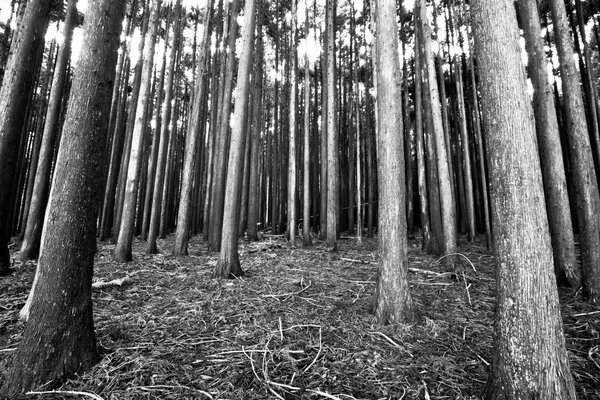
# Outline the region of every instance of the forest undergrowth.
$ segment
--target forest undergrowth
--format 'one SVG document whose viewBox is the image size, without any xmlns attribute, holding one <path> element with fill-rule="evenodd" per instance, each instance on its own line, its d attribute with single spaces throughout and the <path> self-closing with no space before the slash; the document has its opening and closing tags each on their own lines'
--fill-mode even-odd
<svg viewBox="0 0 600 400">
<path fill-rule="evenodd" d="M 442 264 L 436 258 L 421 251 L 419 240 L 409 241 L 411 291 L 421 317 L 415 324 L 379 326 L 370 311 L 377 273 L 377 240 L 366 239 L 358 246 L 355 238 L 341 238 L 338 252 L 328 252 L 323 242 L 308 248 L 290 248 L 283 236 L 266 236 L 259 242 L 244 242 L 239 249 L 245 275 L 235 280 L 219 280 L 211 277 L 219 255 L 207 251 L 206 243 L 192 239 L 188 258 L 144 254 L 142 241 L 134 242 L 134 262 L 119 265 L 111 260 L 114 245 L 100 242 L 95 267 L 94 313 L 97 338 L 104 357 L 93 369 L 57 388 L 40 388 L 37 392 L 58 392 L 22 396 L 29 399 L 267 399 L 478 399 L 485 385 L 492 352 L 494 293 L 493 257 L 482 242 L 460 245 L 455 269 Z M 579 399 L 600 399 L 600 313 L 571 291 L 561 290 L 562 313 L 571 363 Z M 13 276 L 0 279 L 0 386 L 22 333 L 23 325 L 17 318 L 33 279 L 35 263 L 17 264 Z M 159 241 L 159 248 L 168 254 L 174 238 Z"/>
</svg>

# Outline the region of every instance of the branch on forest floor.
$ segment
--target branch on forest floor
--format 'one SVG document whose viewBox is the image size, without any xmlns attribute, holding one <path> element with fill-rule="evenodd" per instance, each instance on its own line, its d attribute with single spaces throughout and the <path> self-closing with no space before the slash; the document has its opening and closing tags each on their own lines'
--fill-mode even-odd
<svg viewBox="0 0 600 400">
<path fill-rule="evenodd" d="M 106 282 L 107 281 L 102 281 L 94 282 L 92 285 L 92 289 L 98 289 L 100 290 L 111 287 L 120 287 L 124 285 L 125 283 L 129 283 L 131 280 L 129 276 L 128 276 L 121 278 Z"/>
<path fill-rule="evenodd" d="M 28 395 L 37 395 L 52 394 L 56 394 L 74 396 L 82 396 L 91 398 L 97 400 L 104 400 L 103 398 L 93 393 L 84 392 L 78 391 L 30 391 L 25 394 Z"/>
<path fill-rule="evenodd" d="M 280 301 L 279 297 L 283 297 L 283 301 L 284 301 L 295 295 L 298 295 L 302 293 L 312 286 L 312 282 L 308 280 L 308 284 L 299 291 L 287 293 L 279 294 L 269 294 L 261 295 L 261 297 L 273 298 L 279 301 Z M 300 283 L 301 286 L 303 286 L 304 282 L 303 278 Z"/>
</svg>

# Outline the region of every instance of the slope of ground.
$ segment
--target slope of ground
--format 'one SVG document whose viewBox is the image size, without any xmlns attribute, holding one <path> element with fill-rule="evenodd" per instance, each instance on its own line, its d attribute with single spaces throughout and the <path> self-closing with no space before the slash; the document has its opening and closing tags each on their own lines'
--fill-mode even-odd
<svg viewBox="0 0 600 400">
<path fill-rule="evenodd" d="M 103 360 L 91 370 L 59 387 L 56 393 L 23 397 L 49 399 L 98 398 L 106 400 L 158 399 L 477 399 L 484 387 L 492 349 L 494 285 L 492 257 L 480 243 L 461 246 L 457 270 L 447 270 L 435 258 L 423 253 L 415 240 L 409 243 L 411 289 L 420 314 L 420 322 L 410 325 L 378 326 L 370 311 L 377 271 L 377 242 L 371 239 L 358 246 L 354 238 L 341 240 L 339 253 L 329 253 L 322 244 L 309 248 L 290 248 L 281 236 L 269 236 L 256 243 L 242 243 L 240 257 L 246 274 L 238 280 L 224 281 L 211 278 L 218 255 L 207 252 L 206 246 L 195 238 L 190 244 L 190 256 L 177 258 L 165 255 L 145 256 L 142 242 L 135 243 L 133 263 L 117 264 L 110 260 L 114 245 L 100 244 L 95 269 L 95 281 L 104 282 L 125 278 L 122 286 L 111 285 L 94 291 L 95 322 L 98 341 L 103 348 Z M 571 363 L 580 399 L 600 399 L 600 314 L 572 292 L 562 292 L 561 297 Z M 18 265 L 14 276 L 0 279 L 0 385 L 24 326 L 16 320 L 32 280 L 35 264 Z M 167 255 L 173 242 L 171 238 L 158 243 Z"/>
</svg>

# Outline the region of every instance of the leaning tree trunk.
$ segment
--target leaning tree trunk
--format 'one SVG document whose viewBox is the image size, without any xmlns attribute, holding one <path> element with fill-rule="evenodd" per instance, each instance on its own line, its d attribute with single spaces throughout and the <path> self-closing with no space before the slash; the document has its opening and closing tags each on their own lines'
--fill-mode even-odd
<svg viewBox="0 0 600 400">
<path fill-rule="evenodd" d="M 522 66 L 515 9 L 512 0 L 480 0 L 473 3 L 475 45 L 480 67 L 483 112 L 490 169 L 492 215 L 494 231 L 494 249 L 496 257 L 496 307 L 493 363 L 483 399 L 575 399 L 575 390 L 569 367 L 562 327 L 556 283 L 553 272 L 552 250 L 544 203 L 543 188 L 535 135 L 535 126 L 530 100 L 526 92 L 526 76 Z"/>
<path fill-rule="evenodd" d="M 563 0 L 550 0 L 557 49 L 560 62 L 560 69 L 566 118 L 565 125 L 567 130 L 572 170 L 572 175 L 580 236 L 583 296 L 591 302 L 596 303 L 600 302 L 600 220 L 598 216 L 600 212 L 600 196 L 598 190 L 597 176 L 595 172 L 583 100 L 580 86 L 580 75 L 576 68 L 570 33 Z"/>
<path fill-rule="evenodd" d="M 36 171 L 32 197 L 20 254 L 22 260 L 36 259 L 38 255 L 41 238 L 43 222 L 50 182 L 51 163 L 53 158 L 55 142 L 58 135 L 58 129 L 61 107 L 71 52 L 71 44 L 77 15 L 76 0 L 69 0 L 63 31 L 64 39 L 59 51 L 51 88 L 49 104 L 46 115 L 38 165 Z"/>
<path fill-rule="evenodd" d="M 581 285 L 579 271 L 575 254 L 574 238 L 560 136 L 558 123 L 552 90 L 548 77 L 547 60 L 541 30 L 538 8 L 536 0 L 519 0 L 519 7 L 530 64 L 528 69 L 534 90 L 533 95 L 533 105 L 536 123 L 536 127 L 546 202 L 546 207 L 552 243 L 556 278 L 559 284 L 567 284 L 576 289 Z"/>
<path fill-rule="evenodd" d="M 132 244 L 134 232 L 138 190 L 142 171 L 143 151 L 148 112 L 148 105 L 151 100 L 152 71 L 154 62 L 155 49 L 161 0 L 151 0 L 150 11 L 151 19 L 148 32 L 146 36 L 143 55 L 144 59 L 140 90 L 140 96 L 137 106 L 135 122 L 132 139 L 131 151 L 127 168 L 126 184 L 122 209 L 121 222 L 116 246 L 114 252 L 114 259 L 118 262 L 127 262 L 132 260 Z"/>
<path fill-rule="evenodd" d="M 124 1 L 99 0 L 89 3 L 84 29 L 82 54 L 75 74 L 70 105 L 66 118 L 44 232 L 37 287 L 32 300 L 30 317 L 23 333 L 23 337 L 15 354 L 4 385 L 0 391 L 0 398 L 35 389 L 48 383 L 57 384 L 89 368 L 99 360 L 93 323 L 91 291 L 96 234 L 97 201 L 101 194 L 102 162 L 106 140 L 112 86 L 115 74 L 114 64 L 116 60 Z"/>
<path fill-rule="evenodd" d="M 243 274 L 239 261 L 238 250 L 238 223 L 237 214 L 240 201 L 241 181 L 239 177 L 242 173 L 245 142 L 245 129 L 244 125 L 246 118 L 250 76 L 254 43 L 256 11 L 255 0 L 246 0 L 244 12 L 246 19 L 242 35 L 243 39 L 237 77 L 237 86 L 235 98 L 235 111 L 232 117 L 232 129 L 229 161 L 227 175 L 220 257 L 215 270 L 215 277 L 229 278 Z"/>
<path fill-rule="evenodd" d="M 397 133 L 403 132 L 400 78 L 400 67 L 397 53 L 398 45 L 395 0 L 379 0 L 376 4 L 376 15 L 377 23 L 375 40 L 377 61 L 377 106 L 379 118 L 377 124 L 378 140 L 378 161 L 377 166 L 379 187 L 380 215 L 385 216 L 379 220 L 379 250 L 381 254 L 381 264 L 374 299 L 374 312 L 378 321 L 383 324 L 405 322 L 413 319 L 414 309 L 408 283 L 408 268 L 405 191 L 405 186 L 403 137 Z"/>
<path fill-rule="evenodd" d="M 39 47 L 44 45 L 44 36 L 49 21 L 50 1 L 40 0 L 29 0 L 22 21 L 23 29 L 18 29 L 11 46 L 11 53 L 6 66 L 0 91 L 0 276 L 11 274 L 8 246 L 11 231 L 9 217 L 12 192 L 7 188 L 12 188 L 16 169 L 20 136 L 26 115 L 25 110 L 29 101 L 29 96 L 38 66 L 36 60 Z"/>
</svg>

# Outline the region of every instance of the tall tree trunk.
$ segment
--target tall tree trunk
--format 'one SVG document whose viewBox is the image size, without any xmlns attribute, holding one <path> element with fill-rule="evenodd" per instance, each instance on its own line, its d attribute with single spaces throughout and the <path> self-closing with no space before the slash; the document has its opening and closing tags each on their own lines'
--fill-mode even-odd
<svg viewBox="0 0 600 400">
<path fill-rule="evenodd" d="M 258 240 L 258 225 L 260 218 L 260 212 L 259 207 L 261 203 L 259 200 L 259 191 L 260 171 L 259 158 L 261 154 L 261 141 L 260 137 L 262 129 L 261 123 L 262 121 L 263 91 L 263 40 L 262 35 L 258 34 L 256 40 L 256 54 L 254 58 L 254 63 L 253 78 L 254 80 L 252 108 L 253 117 L 251 139 L 251 152 L 250 171 L 247 234 L 249 240 Z M 261 32 L 264 15 L 263 5 L 259 4 L 257 8 L 257 31 Z M 265 176 L 263 173 L 263 180 Z"/>
<path fill-rule="evenodd" d="M 151 90 L 155 49 L 161 3 L 162 0 L 150 0 L 150 20 L 148 32 L 146 36 L 143 55 L 144 61 L 142 69 L 142 74 L 140 90 L 140 98 L 137 104 L 136 116 L 132 139 L 131 150 L 128 166 L 121 221 L 117 242 L 114 252 L 114 260 L 118 262 L 127 262 L 132 260 L 132 244 L 134 233 L 136 210 L 138 204 L 137 197 L 142 168 L 144 141 L 149 110 L 148 104 L 151 100 Z"/>
<path fill-rule="evenodd" d="M 216 252 L 220 250 L 223 226 L 224 199 L 226 195 L 225 190 L 229 156 L 231 99 L 233 87 L 233 79 L 235 60 L 234 56 L 235 52 L 238 28 L 237 19 L 239 8 L 239 0 L 232 0 L 231 7 L 230 25 L 228 38 L 229 56 L 226 61 L 225 68 L 225 75 L 223 84 L 223 92 L 219 112 L 220 116 L 219 118 L 220 122 L 217 126 L 217 140 L 215 170 L 213 181 L 211 210 L 210 214 L 209 249 Z"/>
<path fill-rule="evenodd" d="M 296 121 L 297 109 L 297 51 L 290 51 L 289 55 L 290 59 L 289 90 L 289 114 L 288 121 L 289 132 L 288 149 L 289 153 L 288 160 L 287 214 L 289 242 L 290 246 L 294 247 L 296 243 L 296 226 L 297 222 L 296 211 L 297 181 L 297 165 L 296 161 L 297 155 L 296 145 L 297 127 Z M 292 0 L 291 25 L 291 50 L 295 49 L 297 45 L 297 0 Z"/>
<path fill-rule="evenodd" d="M 159 232 L 161 208 L 163 200 L 163 191 L 165 184 L 166 169 L 169 141 L 169 127 L 171 122 L 172 102 L 174 87 L 174 81 L 175 69 L 179 53 L 179 46 L 181 34 L 181 13 L 182 15 L 181 0 L 176 1 L 174 13 L 175 23 L 169 63 L 165 88 L 165 96 L 161 111 L 162 115 L 161 119 L 162 121 L 159 143 L 158 155 L 155 179 L 152 196 L 153 197 L 146 251 L 147 253 L 152 254 L 157 253 L 156 241 Z"/>
<path fill-rule="evenodd" d="M 541 34 L 541 28 L 537 3 L 533 0 L 519 0 L 519 10 L 530 62 L 528 70 L 534 90 L 533 95 L 533 106 L 536 123 L 536 128 L 546 203 L 546 207 L 553 250 L 556 279 L 561 284 L 567 284 L 577 289 L 581 285 L 579 271 L 575 254 L 574 239 L 565 172 L 558 123 L 552 90 L 548 77 L 547 59 Z"/>
<path fill-rule="evenodd" d="M 237 79 L 237 87 L 235 99 L 236 108 L 232 118 L 232 130 L 230 152 L 230 160 L 228 166 L 222 236 L 220 257 L 215 270 L 215 277 L 228 278 L 244 274 L 239 262 L 238 249 L 238 228 L 237 211 L 239 207 L 241 184 L 239 176 L 242 172 L 245 141 L 245 132 L 244 125 L 246 121 L 247 103 L 248 99 L 250 75 L 254 43 L 254 36 L 256 13 L 256 7 L 255 0 L 246 0 L 244 12 L 246 18 L 242 38 L 242 44 Z"/>
<path fill-rule="evenodd" d="M 481 121 L 479 111 L 480 109 L 475 76 L 474 57 L 470 56 L 470 63 L 471 97 L 473 104 L 473 111 L 472 109 L 473 119 L 474 135 L 476 152 L 479 156 L 479 174 L 481 194 L 483 208 L 482 212 L 486 238 L 486 247 L 490 250 L 492 238 L 490 215 L 488 189 L 485 158 L 484 153 L 484 148 L 481 130 Z"/>
<path fill-rule="evenodd" d="M 199 60 L 200 72 L 197 79 L 193 102 L 191 118 L 189 120 L 188 130 L 186 138 L 184 159 L 183 162 L 183 175 L 177 221 L 175 240 L 173 248 L 173 255 L 177 256 L 182 255 L 187 255 L 188 247 L 190 224 L 191 226 L 191 207 L 193 183 L 194 179 L 193 173 L 195 169 L 196 156 L 200 132 L 205 121 L 201 120 L 200 121 L 202 102 L 206 88 L 204 75 L 208 66 L 207 61 L 209 53 L 210 35 L 210 20 L 213 8 L 212 1 L 208 1 L 203 23 L 204 31 L 201 45 L 201 55 Z"/>
<path fill-rule="evenodd" d="M 333 250 L 337 250 L 338 221 L 339 203 L 338 205 L 339 189 L 338 144 L 338 95 L 336 85 L 336 57 L 335 34 L 335 4 L 334 0 L 327 0 L 328 16 L 326 23 L 327 39 L 327 238 L 326 242 L 328 247 Z"/>
<path fill-rule="evenodd" d="M 310 106 L 311 96 L 310 73 L 310 62 L 308 52 L 305 52 L 304 63 L 304 130 L 303 169 L 303 220 L 302 224 L 303 246 L 312 246 L 311 234 L 310 207 L 311 194 L 310 167 L 311 154 L 310 147 L 310 135 L 311 131 L 310 120 Z M 305 27 L 304 31 L 306 43 L 308 43 L 310 31 L 309 26 L 309 11 L 308 2 L 305 5 Z"/>
<path fill-rule="evenodd" d="M 327 185 L 328 173 L 327 169 L 328 167 L 328 113 L 327 108 L 329 103 L 328 84 L 328 59 L 329 55 L 327 51 L 323 51 L 321 58 L 321 111 L 320 144 L 320 210 L 319 215 L 320 224 L 319 237 L 322 241 L 327 239 L 327 209 L 328 183 Z M 322 32 L 323 42 L 323 48 L 326 50 L 328 45 L 327 31 Z M 325 10 L 326 16 L 326 21 L 329 21 L 329 15 L 330 9 L 327 5 Z"/>
<path fill-rule="evenodd" d="M 414 318 L 414 309 L 408 283 L 408 265 L 406 219 L 403 137 L 397 133 L 403 131 L 402 111 L 401 104 L 402 99 L 399 79 L 401 75 L 397 52 L 398 46 L 395 0 L 379 0 L 376 4 L 376 35 L 375 40 L 378 69 L 377 85 L 378 131 L 378 173 L 380 208 L 380 214 L 386 217 L 379 220 L 379 248 L 381 255 L 381 262 L 374 299 L 374 312 L 379 323 L 384 324 L 406 322 Z"/>
<path fill-rule="evenodd" d="M 462 60 L 456 55 L 453 60 L 455 68 L 455 82 L 458 111 L 458 127 L 460 134 L 462 145 L 460 150 L 462 151 L 462 165 L 459 169 L 462 167 L 464 186 L 464 194 L 466 206 L 466 212 L 468 240 L 472 243 L 476 234 L 475 221 L 475 212 L 474 195 L 473 180 L 471 166 L 471 157 L 468 133 L 467 128 L 468 128 L 465 103 L 463 79 Z M 458 40 L 462 43 L 461 36 Z M 459 29 L 458 35 L 462 34 Z"/>
<path fill-rule="evenodd" d="M 43 135 L 45 123 L 49 102 L 49 90 L 52 80 L 55 63 L 56 40 L 53 40 L 49 49 L 46 64 L 46 68 L 42 73 L 40 70 L 40 75 L 39 96 L 37 102 L 37 121 L 34 128 L 31 153 L 29 159 L 29 166 L 24 187 L 24 196 L 21 202 L 21 210 L 22 214 L 18 230 L 19 234 L 19 239 L 23 240 L 25 232 L 25 227 L 30 208 L 31 201 L 33 194 L 36 173 L 39 163 Z"/>
<path fill-rule="evenodd" d="M 38 66 L 35 62 L 39 48 L 44 46 L 44 37 L 48 24 L 51 1 L 42 0 L 30 0 L 23 16 L 24 28 L 19 30 L 13 40 L 0 91 L 0 276 L 11 274 L 8 244 L 10 237 L 10 229 L 9 213 L 12 191 L 7 188 L 12 188 L 15 174 L 20 134 L 25 121 L 25 110 L 29 101 L 29 96 Z"/>
<path fill-rule="evenodd" d="M 519 48 L 519 33 L 514 5 L 511 0 L 480 0 L 473 3 L 475 46 L 479 62 L 483 103 L 483 112 L 490 169 L 492 212 L 494 231 L 494 248 L 496 256 L 496 307 L 493 363 L 483 399 L 575 399 L 575 389 L 568 362 L 562 327 L 556 282 L 552 273 L 552 252 L 547 217 L 544 211 L 543 188 L 531 104 L 526 92 L 526 81 Z"/>
<path fill-rule="evenodd" d="M 421 44 L 417 34 L 415 40 L 415 82 L 414 86 L 415 122 L 415 141 L 417 164 L 417 171 L 418 189 L 420 208 L 420 218 L 423 241 L 422 246 L 423 249 L 429 249 L 431 239 L 429 215 L 429 208 L 427 180 L 423 124 L 422 83 L 422 67 L 420 51 Z"/>
<path fill-rule="evenodd" d="M 176 10 L 174 9 L 180 6 L 180 0 L 178 5 L 176 3 L 174 8 L 169 11 L 166 24 L 165 33 L 165 45 L 161 63 L 160 76 L 157 84 L 156 107 L 152 107 L 156 122 L 152 138 L 151 153 L 148 163 L 145 190 L 143 212 L 143 218 L 141 228 L 141 238 L 145 240 L 148 236 L 153 203 L 153 199 L 154 188 L 160 145 L 160 139 L 162 128 L 162 115 L 163 89 L 165 84 L 167 64 L 167 51 L 168 35 L 172 16 Z M 174 29 L 174 35 L 179 34 Z"/>
<path fill-rule="evenodd" d="M 583 296 L 591 302 L 596 303 L 600 302 L 600 220 L 598 216 L 600 212 L 600 198 L 587 126 L 584 106 L 580 86 L 580 75 L 576 69 L 570 33 L 563 0 L 550 0 L 550 4 L 559 60 L 565 110 L 566 121 L 565 125 L 568 133 L 573 182 L 575 191 L 575 200 L 577 207 L 577 216 L 580 233 L 580 241 L 582 272 Z"/>
<path fill-rule="evenodd" d="M 51 167 L 56 139 L 58 135 L 58 127 L 69 62 L 71 55 L 71 46 L 77 14 L 77 0 L 69 0 L 63 31 L 64 39 L 59 51 L 51 87 L 49 106 L 47 110 L 38 165 L 36 172 L 31 203 L 20 254 L 22 260 L 27 260 L 37 258 L 41 239 L 43 221 L 49 189 Z"/>
<path fill-rule="evenodd" d="M 83 37 L 84 46 L 74 78 L 73 91 L 57 162 L 53 189 L 51 194 L 39 264 L 40 271 L 31 307 L 31 314 L 14 357 L 0 396 L 9 396 L 35 389 L 48 383 L 57 384 L 89 368 L 99 360 L 94 331 L 91 294 L 96 231 L 97 200 L 101 194 L 102 162 L 106 140 L 111 96 L 123 8 L 123 1 L 100 0 L 89 3 Z"/>
<path fill-rule="evenodd" d="M 442 222 L 442 251 L 443 255 L 448 255 L 456 252 L 457 239 L 456 235 L 457 231 L 456 226 L 456 210 L 452 192 L 448 153 L 450 149 L 446 145 L 444 134 L 442 116 L 440 110 L 440 100 L 434 60 L 431 45 L 431 34 L 426 13 L 426 8 L 424 0 L 417 0 L 415 13 L 419 27 L 420 38 L 423 42 L 425 70 L 428 75 L 429 87 L 429 92 L 433 122 L 433 130 L 432 135 L 435 151 L 435 158 L 437 162 L 438 181 Z M 451 261 L 448 257 L 445 261 Z"/>
</svg>

